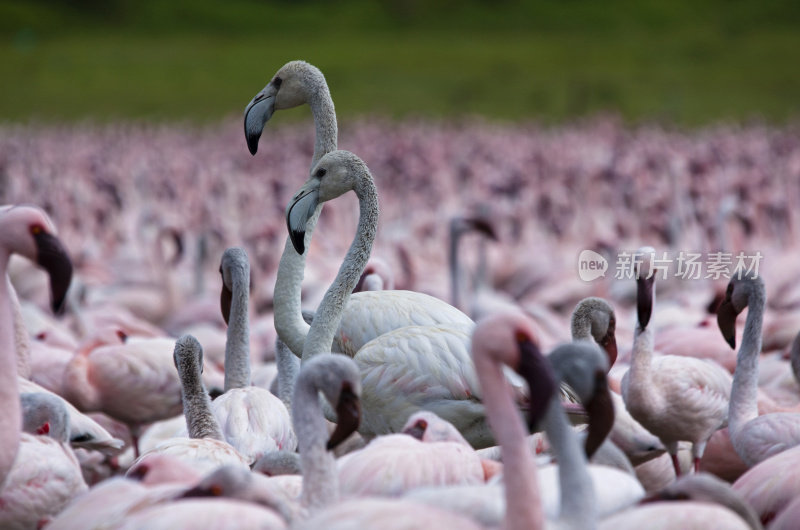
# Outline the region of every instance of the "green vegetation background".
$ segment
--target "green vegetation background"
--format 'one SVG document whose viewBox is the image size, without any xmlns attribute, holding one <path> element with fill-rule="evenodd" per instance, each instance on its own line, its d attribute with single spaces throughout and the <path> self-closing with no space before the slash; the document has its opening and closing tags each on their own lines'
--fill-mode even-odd
<svg viewBox="0 0 800 530">
<path fill-rule="evenodd" d="M 134 0 L 0 0 L 0 122 L 134 119 L 209 122 L 241 112 L 248 101 L 286 60 L 302 58 L 320 67 L 328 79 L 340 116 L 376 114 L 398 117 L 449 117 L 478 114 L 493 119 L 553 122 L 611 110 L 632 121 L 653 120 L 684 125 L 757 118 L 780 123 L 800 116 L 800 4 L 797 0 L 727 1 L 630 0 L 376 1 Z"/>
</svg>

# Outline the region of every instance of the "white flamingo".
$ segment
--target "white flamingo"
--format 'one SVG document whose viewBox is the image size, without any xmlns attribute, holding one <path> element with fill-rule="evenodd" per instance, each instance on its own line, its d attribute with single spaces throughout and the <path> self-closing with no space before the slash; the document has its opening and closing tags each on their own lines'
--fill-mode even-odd
<svg viewBox="0 0 800 530">
<path fill-rule="evenodd" d="M 655 301 L 654 285 L 656 275 L 646 278 L 650 270 L 650 249 L 644 249 L 642 266 L 637 283 L 637 324 L 633 348 L 631 366 L 622 379 L 622 394 L 628 411 L 643 426 L 658 437 L 671 455 L 676 476 L 682 474 L 677 456 L 679 440 L 691 442 L 695 471 L 699 471 L 699 463 L 709 439 L 715 432 L 726 425 L 728 400 L 730 395 L 730 376 L 722 367 L 712 362 L 694 358 L 668 355 L 653 358 L 653 330 L 648 325 Z"/>
</svg>

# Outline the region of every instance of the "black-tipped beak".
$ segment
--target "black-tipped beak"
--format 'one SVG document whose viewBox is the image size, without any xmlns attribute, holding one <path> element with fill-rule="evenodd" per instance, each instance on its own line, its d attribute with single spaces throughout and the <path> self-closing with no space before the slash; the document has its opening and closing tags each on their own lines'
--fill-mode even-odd
<svg viewBox="0 0 800 530">
<path fill-rule="evenodd" d="M 254 98 L 247 106 L 244 113 L 244 131 L 248 148 L 252 156 L 256 154 L 258 147 L 258 143 L 266 123 L 271 117 L 274 112 L 275 93 L 268 93 L 270 86 L 268 86 Z"/>
<path fill-rule="evenodd" d="M 589 401 L 584 406 L 589 416 L 589 424 L 585 446 L 585 450 L 587 458 L 591 458 L 596 451 L 607 437 L 613 426 L 614 420 L 614 407 L 609 388 L 607 383 L 606 374 L 601 371 L 596 371 L 595 378 L 594 393 Z"/>
<path fill-rule="evenodd" d="M 213 486 L 209 487 L 202 485 L 198 485 L 187 490 L 181 494 L 177 497 L 178 499 L 183 498 L 188 498 L 217 497 L 221 495 L 221 488 Z"/>
<path fill-rule="evenodd" d="M 481 218 L 469 218 L 465 220 L 468 227 L 471 229 L 481 233 L 490 239 L 496 241 L 499 239 L 495 230 L 492 224 L 488 220 Z"/>
<path fill-rule="evenodd" d="M 726 342 L 730 345 L 733 350 L 736 346 L 736 338 L 735 334 L 736 328 L 736 318 L 739 312 L 735 308 L 729 296 L 720 304 L 717 313 L 717 318 L 718 326 Z"/>
<path fill-rule="evenodd" d="M 411 436 L 421 441 L 423 440 L 423 437 L 428 425 L 425 420 L 419 420 L 411 426 L 407 428 L 402 431 L 403 433 Z"/>
<path fill-rule="evenodd" d="M 637 279 L 637 317 L 639 324 L 641 330 L 645 330 L 651 317 L 653 302 L 653 290 L 655 275 L 648 278 L 641 277 Z"/>
<path fill-rule="evenodd" d="M 313 216 L 317 206 L 319 194 L 318 189 L 307 184 L 294 197 L 287 207 L 286 214 L 287 227 L 291 241 L 296 251 L 302 255 L 305 251 L 305 240 L 306 227 L 309 220 Z"/>
<path fill-rule="evenodd" d="M 340 394 L 339 401 L 336 407 L 337 419 L 337 424 L 335 429 L 327 443 L 327 450 L 332 450 L 349 437 L 352 433 L 356 431 L 360 423 L 361 411 L 360 401 L 358 397 L 352 390 L 348 383 L 344 383 Z"/>
<path fill-rule="evenodd" d="M 528 420 L 529 431 L 534 431 L 539 423 L 546 413 L 549 403 L 556 389 L 555 377 L 550 364 L 533 341 L 527 339 L 519 341 L 519 364 L 516 371 L 527 381 L 529 387 L 530 405 Z"/>
<path fill-rule="evenodd" d="M 60 240 L 51 234 L 42 231 L 33 236 L 37 249 L 37 264 L 45 269 L 50 277 L 50 282 L 53 312 L 58 313 L 62 310 L 68 289 L 71 282 L 73 268 L 70 258 Z"/>
<path fill-rule="evenodd" d="M 227 286 L 223 279 L 220 297 L 221 312 L 226 325 L 230 324 L 229 323 L 232 301 L 232 292 Z"/>
</svg>

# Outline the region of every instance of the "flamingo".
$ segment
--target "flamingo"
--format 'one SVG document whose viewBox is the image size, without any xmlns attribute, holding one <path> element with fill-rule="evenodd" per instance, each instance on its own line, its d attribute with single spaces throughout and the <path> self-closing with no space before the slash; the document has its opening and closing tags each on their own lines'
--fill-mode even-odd
<svg viewBox="0 0 800 530">
<path fill-rule="evenodd" d="M 0 373 L 4 379 L 0 383 L 0 400 L 5 410 L 0 421 L 0 492 L 14 464 L 20 441 L 21 414 L 17 378 L 17 363 L 14 339 L 13 314 L 8 288 L 7 273 L 8 262 L 12 254 L 18 254 L 36 263 L 49 273 L 53 309 L 56 313 L 63 304 L 72 274 L 72 266 L 66 251 L 56 236 L 56 229 L 52 222 L 42 210 L 29 206 L 14 206 L 0 209 L 0 279 L 0 329 Z"/>
<path fill-rule="evenodd" d="M 494 445 L 480 400 L 481 391 L 469 353 L 471 327 L 463 328 L 440 325 L 408 325 L 380 335 L 355 353 L 354 357 L 362 373 L 364 417 L 358 432 L 368 437 L 401 430 L 406 417 L 420 409 L 431 410 L 455 425 L 476 448 Z M 330 351 L 330 345 L 343 317 L 343 309 L 370 253 L 375 236 L 378 216 L 377 193 L 368 168 L 357 156 L 346 151 L 335 151 L 324 156 L 316 167 L 312 176 L 295 196 L 287 208 L 287 222 L 293 242 L 301 252 L 308 219 L 313 216 L 318 203 L 334 199 L 349 190 L 354 190 L 359 199 L 361 212 L 356 236 L 337 277 L 318 308 L 304 344 L 303 357 L 308 359 L 318 352 Z M 524 384 L 521 379 L 507 372 L 513 381 L 520 404 L 525 403 Z M 358 293 L 364 295 L 401 293 L 401 290 Z M 452 311 L 458 310 L 441 302 Z"/>
<path fill-rule="evenodd" d="M 77 458 L 69 446 L 69 417 L 62 402 L 50 395 L 41 393 L 23 393 L 20 397 L 24 420 L 18 455 L 0 494 L 0 525 L 4 528 L 29 528 L 43 525 L 56 515 L 74 498 L 84 493 L 87 489 Z"/>
<path fill-rule="evenodd" d="M 131 339 L 122 344 L 107 345 L 92 349 L 86 348 L 77 353 L 66 367 L 63 380 L 66 397 L 84 412 L 103 412 L 127 424 L 132 435 L 135 455 L 139 456 L 138 440 L 142 425 L 169 418 L 182 412 L 180 381 L 171 364 L 171 352 L 175 344 L 174 340 L 166 337 Z"/>
<path fill-rule="evenodd" d="M 172 438 L 160 443 L 153 449 L 141 455 L 133 465 L 147 461 L 150 456 L 156 454 L 164 454 L 178 457 L 188 462 L 202 472 L 207 472 L 223 464 L 238 465 L 249 469 L 249 462 L 238 451 L 225 441 L 219 424 L 211 411 L 211 403 L 202 381 L 201 371 L 202 363 L 202 347 L 196 339 L 190 335 L 184 335 L 176 341 L 174 349 L 174 362 L 180 377 L 183 407 L 189 438 L 179 437 Z"/>
<path fill-rule="evenodd" d="M 590 297 L 582 300 L 578 303 L 572 313 L 570 322 L 572 340 L 594 340 L 605 350 L 609 361 L 609 367 L 613 366 L 617 356 L 617 347 L 615 334 L 616 328 L 616 316 L 612 305 L 601 297 Z"/>
<path fill-rule="evenodd" d="M 735 349 L 735 317 L 747 306 L 748 312 L 741 344 L 737 356 L 737 364 L 733 379 L 729 413 L 730 419 L 729 432 L 734 449 L 747 466 L 753 466 L 769 457 L 796 445 L 800 444 L 800 413 L 788 412 L 777 412 L 758 416 L 758 363 L 761 346 L 761 332 L 766 295 L 763 280 L 753 273 L 738 271 L 729 282 L 725 299 L 718 310 L 718 324 L 723 336 L 731 347 Z"/>
<path fill-rule="evenodd" d="M 724 369 L 715 363 L 690 357 L 668 356 L 653 357 L 653 330 L 648 327 L 655 300 L 654 286 L 655 276 L 646 277 L 650 271 L 649 256 L 655 252 L 646 248 L 641 251 L 644 257 L 637 282 L 637 325 L 633 347 L 631 367 L 622 378 L 622 395 L 629 412 L 640 423 L 659 438 L 672 458 L 676 476 L 680 476 L 681 472 L 677 456 L 679 440 L 691 442 L 695 471 L 699 471 L 699 463 L 709 439 L 717 430 L 724 427 L 727 421 L 727 407 L 730 394 L 729 375 Z"/>
<path fill-rule="evenodd" d="M 446 324 L 470 330 L 474 323 L 467 316 L 443 301 L 431 296 L 411 291 L 394 291 L 366 291 L 357 293 L 350 298 L 335 334 L 333 351 L 345 353 L 352 357 L 362 346 L 377 336 L 402 326 Z M 260 136 L 266 123 L 275 111 L 308 103 L 314 118 L 316 132 L 314 152 L 311 163 L 312 170 L 323 156 L 337 148 L 337 123 L 333 102 L 323 74 L 315 67 L 303 61 L 292 61 L 283 66 L 275 75 L 267 86 L 253 98 L 246 108 L 244 122 L 246 139 L 251 153 L 255 154 Z M 281 339 L 295 355 L 301 358 L 309 325 L 303 320 L 301 309 L 301 286 L 305 264 L 305 252 L 322 208 L 315 203 L 303 224 L 304 238 L 303 244 L 292 244 L 288 238 L 279 264 L 274 295 L 275 326 Z"/>
<path fill-rule="evenodd" d="M 287 408 L 282 401 L 267 389 L 250 386 L 250 363 L 248 314 L 250 269 L 248 257 L 243 249 L 234 247 L 226 250 L 223 254 L 220 267 L 223 283 L 221 298 L 222 312 L 228 327 L 225 362 L 225 392 L 211 403 L 211 410 L 222 428 L 224 439 L 240 452 L 251 464 L 268 452 L 284 449 L 293 452 L 297 443 Z"/>
<path fill-rule="evenodd" d="M 489 420 L 502 446 L 505 490 L 494 483 L 487 487 L 427 488 L 409 492 L 411 498 L 466 513 L 486 526 L 498 526 L 505 521 L 506 527 L 535 528 L 542 517 L 555 525 L 578 528 L 590 528 L 595 518 L 625 508 L 645 495 L 637 481 L 624 472 L 603 466 L 586 466 L 586 457 L 567 421 L 560 400 L 550 398 L 549 393 L 561 376 L 573 386 L 590 412 L 590 427 L 585 446 L 586 454 L 593 454 L 613 423 L 613 410 L 604 381 L 607 362 L 595 344 L 577 343 L 558 347 L 545 360 L 533 341 L 534 329 L 530 319 L 514 312 L 494 315 L 478 322 L 473 338 L 473 355 L 485 392 Z M 536 469 L 519 417 L 514 411 L 507 384 L 499 376 L 502 364 L 514 366 L 527 378 L 532 394 L 532 424 L 541 415 L 549 439 L 560 465 Z M 558 491 L 570 491 L 561 496 Z"/>
<path fill-rule="evenodd" d="M 301 520 L 294 523 L 292 528 L 307 529 L 325 528 L 330 529 L 385 528 L 390 529 L 417 526 L 426 522 L 444 527 L 471 529 L 477 528 L 470 520 L 421 504 L 398 500 L 356 499 L 338 503 L 340 497 L 336 463 L 329 451 L 356 429 L 360 415 L 359 396 L 361 392 L 359 369 L 353 360 L 341 355 L 318 355 L 303 364 L 298 377 L 292 402 L 293 411 L 292 415 L 298 437 L 303 473 L 301 500 Z M 336 409 L 339 422 L 335 431 L 329 437 L 318 396 L 320 392 Z"/>
</svg>

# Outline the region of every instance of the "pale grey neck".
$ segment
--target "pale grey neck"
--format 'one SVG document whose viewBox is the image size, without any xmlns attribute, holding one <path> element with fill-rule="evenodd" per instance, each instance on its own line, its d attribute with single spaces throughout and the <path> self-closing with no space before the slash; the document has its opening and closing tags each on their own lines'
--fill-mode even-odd
<svg viewBox="0 0 800 530">
<path fill-rule="evenodd" d="M 304 345 L 302 359 L 306 361 L 315 355 L 331 351 L 334 336 L 342 317 L 343 310 L 368 261 L 377 230 L 379 211 L 377 191 L 371 176 L 360 179 L 355 191 L 359 199 L 360 213 L 356 235 L 349 249 L 334 281 L 325 294 L 312 323 Z"/>
<path fill-rule="evenodd" d="M 327 85 L 322 78 L 322 82 L 315 87 L 311 92 L 311 96 L 308 101 L 311 110 L 315 125 L 315 146 L 311 166 L 312 169 L 324 155 L 337 149 L 338 143 L 338 128 L 334 105 Z"/>
<path fill-rule="evenodd" d="M 187 430 L 190 438 L 210 438 L 225 441 L 218 422 L 211 411 L 211 401 L 203 383 L 199 364 L 193 362 L 179 368 L 179 374 L 181 379 L 184 414 L 187 426 Z"/>
<path fill-rule="evenodd" d="M 323 205 L 319 204 L 306 225 L 305 242 L 306 253 L 298 255 L 288 235 L 278 268 L 274 293 L 274 324 L 279 337 L 298 358 L 302 356 L 304 344 L 310 327 L 302 318 L 301 299 L 302 285 L 306 256 L 311 243 L 312 235 L 322 210 Z"/>
<path fill-rule="evenodd" d="M 302 318 L 301 311 L 302 303 L 301 296 L 306 258 L 306 254 L 301 255 L 296 252 L 288 236 L 279 264 L 274 292 L 274 323 L 279 337 L 298 358 L 302 356 L 305 339 L 310 327 Z M 337 149 L 338 141 L 338 126 L 333 102 L 326 81 L 321 77 L 308 91 L 310 95 L 308 99 L 315 125 L 315 146 L 311 164 L 312 170 L 324 155 Z M 306 225 L 305 242 L 306 253 L 310 245 L 313 233 L 324 205 L 320 204 Z"/>
<path fill-rule="evenodd" d="M 558 463 L 558 467 L 561 497 L 560 501 L 559 522 L 567 528 L 582 529 L 591 529 L 596 527 L 596 504 L 593 483 L 588 470 L 586 457 L 577 437 L 570 424 L 557 395 L 552 397 L 544 421 L 545 430 Z"/>
<path fill-rule="evenodd" d="M 762 328 L 765 297 L 762 289 L 753 288 L 748 300 L 748 311 L 740 348 L 737 355 L 737 364 L 732 385 L 729 409 L 729 425 L 732 433 L 736 432 L 744 424 L 758 416 L 757 396 L 758 392 L 758 364 L 762 343 Z"/>
<path fill-rule="evenodd" d="M 226 392 L 233 388 L 245 388 L 250 386 L 250 364 L 248 307 L 249 303 L 249 267 L 232 266 L 230 270 L 232 296 L 225 354 L 225 371 L 224 388 Z"/>
<path fill-rule="evenodd" d="M 319 393 L 312 374 L 307 372 L 297 380 L 292 405 L 292 416 L 294 428 L 298 441 L 298 449 L 303 477 L 301 500 L 302 505 L 311 514 L 338 501 L 339 497 L 338 478 L 334 456 L 326 448 L 328 432 L 320 403 Z"/>
<path fill-rule="evenodd" d="M 278 396 L 286 406 L 287 410 L 291 411 L 292 397 L 295 383 L 300 366 L 300 361 L 280 338 L 277 338 L 275 343 L 278 373 Z"/>
<path fill-rule="evenodd" d="M 637 323 L 634 333 L 634 338 L 631 356 L 631 365 L 630 369 L 631 375 L 630 382 L 641 381 L 645 374 L 649 375 L 654 346 L 654 339 L 652 327 L 648 326 L 648 328 L 642 331 Z"/>
<path fill-rule="evenodd" d="M 17 377 L 17 363 L 14 340 L 14 334 L 13 313 L 10 301 L 9 281 L 7 275 L 7 268 L 9 255 L 5 249 L 0 249 L 0 273 L 5 280 L 0 282 L 0 404 L 4 410 L 0 417 L 0 491 L 4 483 L 16 457 L 20 437 L 21 415 Z"/>
<path fill-rule="evenodd" d="M 17 374 L 26 379 L 30 379 L 31 374 L 30 361 L 30 340 L 29 335 L 25 326 L 20 303 L 17 294 L 10 281 L 10 279 L 6 274 L 7 287 L 13 315 L 14 333 L 14 341 L 16 348 Z"/>
<path fill-rule="evenodd" d="M 461 309 L 461 294 L 462 284 L 460 264 L 458 256 L 461 230 L 451 225 L 449 233 L 449 266 L 451 285 L 451 302 L 454 307 Z"/>
</svg>

